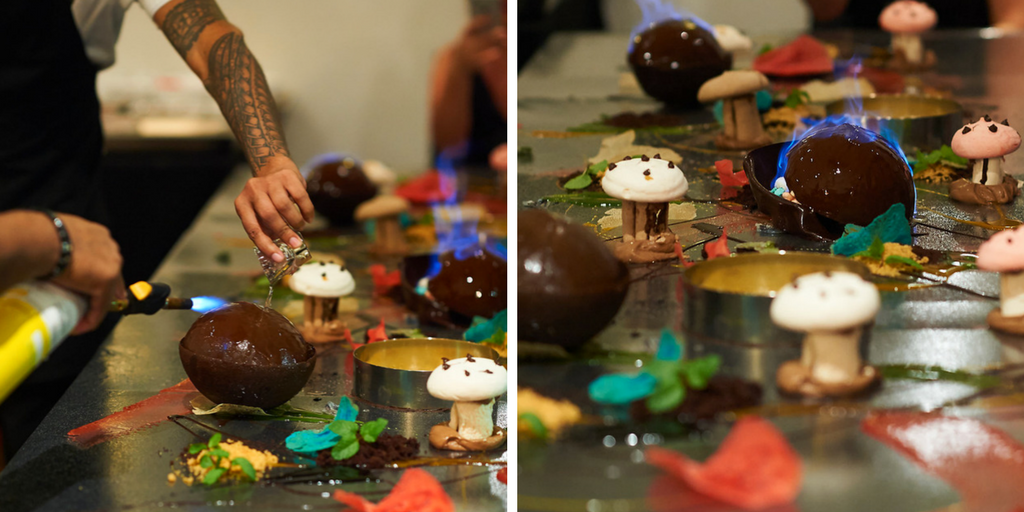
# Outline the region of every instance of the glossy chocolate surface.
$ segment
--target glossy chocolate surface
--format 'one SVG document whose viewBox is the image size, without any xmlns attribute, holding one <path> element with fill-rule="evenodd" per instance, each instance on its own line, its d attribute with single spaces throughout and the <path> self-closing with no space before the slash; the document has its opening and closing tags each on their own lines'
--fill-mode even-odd
<svg viewBox="0 0 1024 512">
<path fill-rule="evenodd" d="M 335 226 L 351 225 L 354 220 L 354 212 L 358 205 L 374 197 L 378 188 L 368 179 L 358 162 L 351 158 L 345 158 L 326 162 L 314 167 L 307 180 L 307 191 L 317 213 L 324 215 Z"/>
<path fill-rule="evenodd" d="M 603 329 L 613 319 L 624 299 L 629 286 L 629 273 L 627 267 L 613 255 L 604 242 L 584 226 L 569 223 L 540 210 L 525 210 L 518 215 L 518 313 L 519 337 L 524 340 L 557 344 L 571 349 L 583 344 Z"/>
<path fill-rule="evenodd" d="M 864 227 L 895 203 L 903 203 L 909 220 L 915 210 L 916 191 L 908 165 L 890 145 L 871 131 L 848 123 L 816 129 L 812 135 L 804 138 L 790 149 L 788 163 L 785 173 L 786 182 L 798 201 L 818 214 L 842 225 L 850 223 Z"/>
<path fill-rule="evenodd" d="M 429 280 L 428 289 L 435 300 L 452 311 L 468 317 L 478 316 L 489 318 L 507 307 L 507 261 L 483 248 L 478 248 L 467 255 L 461 253 L 458 258 L 452 250 L 439 256 L 441 268 L 437 275 Z"/>
<path fill-rule="evenodd" d="M 700 86 L 708 80 L 732 68 L 732 56 L 721 48 L 711 33 L 689 20 L 669 20 L 657 24 L 636 35 L 627 59 L 640 85 L 647 94 L 674 107 L 695 108 L 701 106 L 696 96 Z"/>
<path fill-rule="evenodd" d="M 204 315 L 193 324 L 179 345 L 179 354 L 186 372 L 198 390 L 215 403 L 228 403 L 253 406 L 267 409 L 283 404 L 302 389 L 313 370 L 316 352 L 314 347 L 306 343 L 294 325 L 278 312 L 250 303 L 231 303 Z"/>
</svg>

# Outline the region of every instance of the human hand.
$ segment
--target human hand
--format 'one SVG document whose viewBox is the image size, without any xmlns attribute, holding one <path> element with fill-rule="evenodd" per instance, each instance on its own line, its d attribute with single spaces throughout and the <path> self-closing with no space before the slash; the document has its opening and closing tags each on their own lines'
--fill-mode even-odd
<svg viewBox="0 0 1024 512">
<path fill-rule="evenodd" d="M 64 223 L 73 247 L 70 264 L 61 275 L 53 279 L 54 283 L 89 297 L 89 308 L 71 334 L 80 334 L 97 328 L 107 313 L 112 300 L 126 298 L 126 289 L 121 275 L 122 259 L 118 244 L 112 238 L 106 227 L 69 214 L 57 214 Z"/>
<path fill-rule="evenodd" d="M 507 45 L 507 37 L 506 28 L 501 25 L 495 25 L 491 17 L 487 15 L 478 15 L 472 19 L 455 42 L 453 48 L 453 54 L 457 63 L 464 69 L 475 71 L 481 70 L 496 62 L 500 62 L 503 67 L 506 61 Z"/>
<path fill-rule="evenodd" d="M 263 254 L 278 262 L 284 261 L 284 255 L 272 240 L 279 239 L 284 241 L 292 247 L 301 247 L 301 239 L 294 230 L 300 229 L 313 220 L 314 209 L 307 193 L 305 181 L 295 164 L 289 159 L 285 158 L 286 162 L 282 162 L 275 170 L 263 172 L 258 176 L 249 179 L 234 203 L 236 211 L 249 237 Z"/>
<path fill-rule="evenodd" d="M 489 163 L 491 168 L 498 171 L 506 171 L 508 162 L 507 147 L 507 143 L 503 143 L 492 150 L 489 155 Z"/>
</svg>

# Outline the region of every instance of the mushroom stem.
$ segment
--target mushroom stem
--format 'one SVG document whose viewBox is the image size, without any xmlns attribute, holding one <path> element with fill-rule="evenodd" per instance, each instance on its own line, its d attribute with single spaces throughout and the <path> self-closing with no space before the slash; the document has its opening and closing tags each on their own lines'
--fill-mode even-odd
<svg viewBox="0 0 1024 512">
<path fill-rule="evenodd" d="M 1024 271 L 1018 271 L 1016 272 L 1002 272 L 1000 275 L 1000 298 L 1001 312 L 1003 316 L 1012 318 L 1024 316 Z"/>
<path fill-rule="evenodd" d="M 741 142 L 748 142 L 755 141 L 763 137 L 764 132 L 761 118 L 757 108 L 755 94 L 752 93 L 724 100 L 726 105 L 731 104 L 732 117 L 731 121 L 734 125 L 732 137 Z M 730 136 L 729 125 L 730 120 L 726 117 L 726 136 Z"/>
<path fill-rule="evenodd" d="M 397 252 L 404 250 L 405 242 L 400 226 L 400 222 L 398 216 L 393 216 L 389 215 L 377 219 L 376 228 L 377 243 L 379 248 L 386 253 Z"/>
<path fill-rule="evenodd" d="M 478 401 L 454 401 L 451 411 L 450 427 L 458 431 L 459 435 L 465 439 L 480 441 L 489 438 L 494 432 L 492 415 L 494 399 Z"/>
<path fill-rule="evenodd" d="M 842 331 L 810 332 L 804 337 L 801 360 L 801 364 L 811 369 L 812 378 L 821 383 L 842 383 L 849 382 L 860 374 L 862 365 L 858 347 L 859 340 L 862 332 L 862 328 L 854 328 Z"/>
<path fill-rule="evenodd" d="M 973 183 L 988 185 L 1000 185 L 1003 180 L 1003 173 L 1001 167 L 1003 157 L 994 157 L 996 158 L 978 159 L 974 160 L 972 180 Z"/>
<path fill-rule="evenodd" d="M 635 236 L 635 202 L 623 199 L 622 202 L 622 225 L 624 242 L 632 242 Z"/>
<path fill-rule="evenodd" d="M 911 64 L 922 64 L 924 55 L 923 48 L 919 34 L 913 33 L 894 33 L 892 39 L 892 48 L 894 52 L 902 52 L 905 60 Z"/>
</svg>

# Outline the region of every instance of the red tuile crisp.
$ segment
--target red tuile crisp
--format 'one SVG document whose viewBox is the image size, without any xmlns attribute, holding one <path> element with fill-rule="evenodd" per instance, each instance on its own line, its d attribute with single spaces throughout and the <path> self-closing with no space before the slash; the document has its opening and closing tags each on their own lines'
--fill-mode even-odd
<svg viewBox="0 0 1024 512">
<path fill-rule="evenodd" d="M 722 234 L 719 239 L 712 242 L 709 242 L 704 245 L 704 250 L 706 254 L 706 260 L 710 260 L 721 257 L 727 257 L 731 254 L 728 248 L 727 243 L 728 241 L 726 229 L 723 227 Z"/>
<path fill-rule="evenodd" d="M 825 74 L 834 71 L 833 62 L 825 46 L 815 38 L 807 35 L 802 35 L 788 44 L 771 50 L 755 58 L 753 65 L 754 69 L 768 76 L 785 77 L 805 76 Z"/>
<path fill-rule="evenodd" d="M 383 318 L 381 318 L 380 323 L 377 327 L 369 328 L 366 333 L 367 339 L 367 343 L 379 342 L 388 340 L 388 336 L 385 329 L 385 323 Z"/>
<path fill-rule="evenodd" d="M 501 468 L 497 473 L 496 477 L 498 481 L 507 484 L 507 468 Z"/>
<path fill-rule="evenodd" d="M 714 162 L 714 165 L 718 173 L 721 182 L 724 187 L 742 187 L 749 184 L 749 180 L 744 172 L 734 172 L 734 163 L 730 160 L 725 159 Z"/>
<path fill-rule="evenodd" d="M 394 487 L 389 495 L 376 504 L 369 501 L 357 494 L 340 490 L 335 491 L 333 498 L 358 512 L 454 512 L 455 508 L 451 499 L 445 492 L 438 481 L 426 471 L 417 468 L 413 468 L 405 471 L 399 481 Z"/>
<path fill-rule="evenodd" d="M 401 281 L 400 271 L 397 269 L 389 273 L 383 264 L 374 264 L 369 267 L 369 272 L 373 278 L 374 286 L 374 295 L 381 296 L 388 294 L 390 290 L 399 285 Z"/>
<path fill-rule="evenodd" d="M 191 400 L 200 394 L 188 378 L 175 385 L 162 390 L 153 396 L 122 409 L 101 419 L 69 431 L 67 435 L 71 442 L 83 448 L 87 448 L 130 433 L 150 427 L 167 420 L 168 416 L 190 414 L 192 411 Z"/>
<path fill-rule="evenodd" d="M 959 492 L 963 501 L 962 510 L 969 512 L 1016 512 L 1024 509 L 1024 445 L 1003 431 L 971 418 L 952 417 L 934 413 L 908 412 L 882 412 L 872 414 L 862 421 L 861 427 L 864 432 L 884 443 L 931 473 L 945 481 Z"/>
<path fill-rule="evenodd" d="M 688 268 L 694 265 L 694 262 L 690 261 L 683 253 L 681 244 L 677 241 L 674 246 L 674 251 L 681 264 L 685 267 Z"/>
<path fill-rule="evenodd" d="M 648 448 L 645 453 L 647 462 L 664 470 L 676 479 L 685 483 L 690 489 L 724 503 L 748 510 L 756 510 L 792 503 L 799 493 L 802 480 L 802 463 L 799 456 L 782 435 L 770 422 L 758 417 L 752 416 L 738 420 L 715 454 L 701 464 L 681 454 L 667 449 L 656 447 Z"/>
</svg>

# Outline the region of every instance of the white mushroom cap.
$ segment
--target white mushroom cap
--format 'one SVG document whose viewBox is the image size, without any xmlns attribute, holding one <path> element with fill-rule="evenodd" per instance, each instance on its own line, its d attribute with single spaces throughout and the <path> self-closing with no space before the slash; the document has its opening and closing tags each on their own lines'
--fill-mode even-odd
<svg viewBox="0 0 1024 512">
<path fill-rule="evenodd" d="M 955 154 L 964 158 L 973 159 L 979 159 L 996 158 L 1016 151 L 1022 143 L 1021 135 L 1004 120 L 1001 124 L 996 122 L 988 116 L 982 116 L 977 122 L 967 124 L 957 131 L 954 135 L 951 142 L 951 148 Z"/>
<path fill-rule="evenodd" d="M 802 276 L 792 283 L 786 285 L 778 292 L 770 307 L 770 314 L 773 321 L 781 327 L 800 332 L 835 332 L 861 326 L 873 320 L 880 308 L 880 295 L 876 287 L 856 274 L 848 272 L 820 272 Z"/>
<path fill-rule="evenodd" d="M 613 197 L 625 200 L 652 203 L 680 200 L 688 191 L 688 183 L 682 171 L 668 160 L 643 157 L 633 158 L 610 164 L 602 180 L 602 186 L 605 192 Z"/>
<path fill-rule="evenodd" d="M 735 27 L 728 25 L 714 25 L 715 38 L 719 44 L 725 51 L 730 53 L 742 50 L 750 50 L 753 46 L 752 40 L 741 32 Z"/>
<path fill-rule="evenodd" d="M 355 219 L 361 221 L 376 218 L 394 215 L 398 215 L 409 210 L 410 204 L 405 198 L 393 195 L 380 195 L 360 204 L 356 209 L 354 213 Z"/>
<path fill-rule="evenodd" d="M 467 357 L 450 360 L 433 370 L 427 382 L 427 389 L 429 394 L 437 399 L 462 402 L 488 400 L 507 392 L 507 370 L 492 359 L 475 357 L 471 358 Z"/>
<path fill-rule="evenodd" d="M 736 71 L 726 71 L 722 74 L 705 82 L 698 91 L 698 100 L 705 103 L 754 93 L 769 87 L 770 83 L 766 76 L 758 71 L 750 70 L 738 70 Z"/>
<path fill-rule="evenodd" d="M 397 176 L 393 171 L 380 161 L 374 160 L 368 160 L 363 163 L 363 171 L 369 181 L 382 188 L 392 187 L 397 181 Z"/>
<path fill-rule="evenodd" d="M 290 286 L 293 291 L 307 296 L 333 298 L 351 294 L 355 289 L 355 281 L 350 272 L 339 265 L 334 263 L 318 262 L 312 262 L 302 266 L 291 276 Z"/>
</svg>

